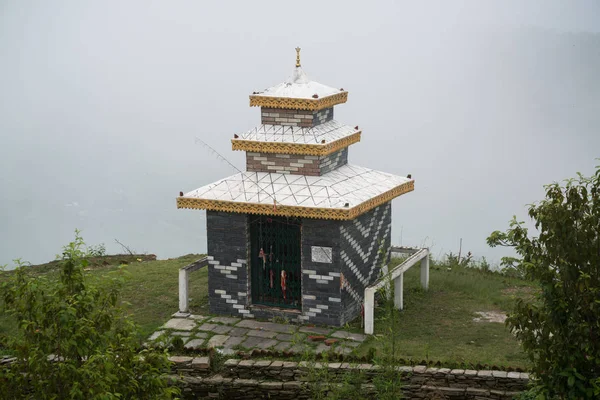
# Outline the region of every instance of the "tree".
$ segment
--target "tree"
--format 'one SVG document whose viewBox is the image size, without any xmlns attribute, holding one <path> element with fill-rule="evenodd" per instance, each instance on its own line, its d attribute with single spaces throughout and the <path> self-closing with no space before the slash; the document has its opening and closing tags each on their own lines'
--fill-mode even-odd
<svg viewBox="0 0 600 400">
<path fill-rule="evenodd" d="M 546 186 L 546 198 L 540 202 L 529 206 L 528 214 L 535 224 L 538 236 L 530 237 L 527 228 L 513 216 L 509 229 L 505 232 L 494 231 L 487 240 L 490 246 L 512 246 L 519 257 L 503 258 L 503 264 L 522 270 L 526 277 L 538 283 L 540 287 L 539 293 L 533 301 L 518 299 L 512 312 L 507 319 L 507 324 L 521 342 L 532 362 L 537 385 L 538 398 L 567 398 L 571 399 L 596 398 L 600 395 L 600 166 L 590 178 L 578 174 L 578 178 L 567 180 L 564 186 L 556 183 Z"/>
<path fill-rule="evenodd" d="M 139 351 L 140 343 L 137 334 L 137 327 L 120 306 L 119 293 L 124 280 L 124 272 L 122 268 L 108 276 L 97 278 L 85 271 L 87 264 L 83 241 L 77 231 L 75 241 L 64 247 L 58 276 L 35 275 L 21 264 L 1 286 L 5 310 L 18 321 L 19 334 L 7 340 L 6 347 L 13 351 L 16 360 L 7 368 L 0 368 L 0 398 L 30 399 L 139 399 L 171 398 L 179 390 L 169 386 L 165 376 L 170 367 L 166 353 L 150 349 Z"/>
</svg>

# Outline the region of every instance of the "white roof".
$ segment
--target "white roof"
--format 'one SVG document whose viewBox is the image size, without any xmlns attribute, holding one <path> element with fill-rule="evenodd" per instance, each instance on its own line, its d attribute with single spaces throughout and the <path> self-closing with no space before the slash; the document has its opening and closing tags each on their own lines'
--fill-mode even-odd
<svg viewBox="0 0 600 400">
<path fill-rule="evenodd" d="M 359 131 L 354 128 L 332 120 L 313 127 L 305 128 L 294 126 L 270 125 L 260 125 L 239 136 L 238 140 L 245 140 L 265 142 L 302 143 L 307 144 L 320 144 L 324 140 L 328 143 L 347 137 Z"/>
<path fill-rule="evenodd" d="M 229 177 L 184 194 L 183 198 L 190 198 L 206 200 L 220 200 L 244 203 L 255 203 L 269 205 L 273 205 L 276 199 L 276 205 L 328 208 L 351 208 L 412 180 L 407 178 L 352 165 L 346 165 L 321 176 L 310 176 L 274 173 L 254 172 L 243 172 Z"/>
<path fill-rule="evenodd" d="M 279 97 L 290 98 L 313 99 L 313 95 L 316 94 L 321 98 L 336 94 L 342 91 L 339 89 L 330 87 L 314 81 L 312 82 L 304 72 L 301 67 L 296 67 L 291 77 L 279 84 L 266 89 L 253 95 L 260 96 Z"/>
</svg>

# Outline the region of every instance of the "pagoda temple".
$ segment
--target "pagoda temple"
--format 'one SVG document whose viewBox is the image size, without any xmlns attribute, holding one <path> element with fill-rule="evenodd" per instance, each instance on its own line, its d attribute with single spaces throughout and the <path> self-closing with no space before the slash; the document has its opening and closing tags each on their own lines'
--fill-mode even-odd
<svg viewBox="0 0 600 400">
<path fill-rule="evenodd" d="M 347 102 L 348 91 L 331 87 L 310 80 L 301 67 L 300 51 L 297 47 L 296 65 L 290 78 L 282 83 L 250 95 L 250 106 L 261 107 L 261 124 L 245 133 L 233 135 L 232 150 L 246 151 L 246 170 L 213 183 L 180 195 L 177 199 L 177 208 L 207 210 L 207 236 L 209 305 L 211 313 L 256 318 L 284 317 L 295 321 L 340 326 L 357 317 L 361 311 L 364 289 L 378 279 L 380 267 L 391 239 L 391 200 L 414 189 L 414 180 L 347 163 L 349 146 L 360 141 L 362 133 L 358 126 L 348 126 L 334 119 L 334 106 Z"/>
</svg>

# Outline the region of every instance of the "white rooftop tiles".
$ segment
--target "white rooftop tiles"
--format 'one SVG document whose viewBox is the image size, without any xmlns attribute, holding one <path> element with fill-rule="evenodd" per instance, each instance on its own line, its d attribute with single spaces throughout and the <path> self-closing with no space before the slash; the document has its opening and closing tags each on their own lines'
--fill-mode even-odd
<svg viewBox="0 0 600 400">
<path fill-rule="evenodd" d="M 304 72 L 301 67 L 296 67 L 291 77 L 290 77 L 280 84 L 270 87 L 254 95 L 258 96 L 279 97 L 310 99 L 312 99 L 314 94 L 316 94 L 321 98 L 339 93 L 340 93 L 340 89 L 333 88 L 311 80 L 308 77 Z"/>
<path fill-rule="evenodd" d="M 185 198 L 196 198 L 206 200 L 221 200 L 245 203 L 255 203 L 272 205 L 276 199 L 277 205 L 329 208 L 351 208 L 411 180 L 407 178 L 352 165 L 345 165 L 333 171 L 321 176 L 311 176 L 257 172 L 242 172 L 184 194 Z"/>
<path fill-rule="evenodd" d="M 308 128 L 293 126 L 269 125 L 260 125 L 239 136 L 239 140 L 246 140 L 264 142 L 298 143 L 307 144 L 321 144 L 324 139 L 326 144 L 349 136 L 359 131 L 351 127 L 343 124 L 334 120 L 332 120 L 316 126 Z"/>
</svg>

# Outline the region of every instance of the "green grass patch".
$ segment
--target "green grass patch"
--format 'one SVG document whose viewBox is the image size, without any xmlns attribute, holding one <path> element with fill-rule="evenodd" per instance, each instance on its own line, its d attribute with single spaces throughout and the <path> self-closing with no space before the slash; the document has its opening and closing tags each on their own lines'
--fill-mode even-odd
<svg viewBox="0 0 600 400">
<path fill-rule="evenodd" d="M 131 313 L 133 318 L 140 326 L 140 334 L 144 339 L 169 319 L 172 314 L 178 310 L 178 269 L 199 259 L 201 255 L 187 255 L 175 259 L 152 261 L 130 262 L 125 268 L 129 275 L 121 294 L 121 299 L 131 304 L 125 308 Z M 208 276 L 207 267 L 190 274 L 189 289 L 191 294 L 190 305 L 190 310 L 197 314 L 208 313 L 208 300 L 207 287 Z M 12 317 L 5 314 L 0 314 L 0 335 L 11 336 L 17 334 L 17 322 Z M 53 267 L 46 264 L 40 267 L 30 267 L 31 275 L 47 274 L 51 277 L 56 275 L 56 265 Z M 94 265 L 88 273 L 96 276 L 103 275 L 118 268 L 118 265 Z M 11 272 L 7 271 L 0 273 L 0 279 L 5 279 Z M 109 260 L 119 260 L 114 257 Z"/>
<path fill-rule="evenodd" d="M 447 366 L 475 366 L 479 364 L 493 366 L 528 368 L 528 360 L 514 337 L 502 323 L 474 322 L 475 312 L 480 311 L 509 312 L 516 296 L 530 296 L 534 290 L 530 282 L 470 268 L 454 267 L 449 270 L 447 265 L 435 263 L 430 272 L 430 288 L 427 292 L 420 288 L 419 267 L 415 266 L 405 274 L 404 308 L 402 312 L 396 311 L 395 320 L 394 329 L 382 305 L 376 309 L 375 335 L 389 335 L 392 330 L 396 338 L 397 357 L 417 361 L 440 361 Z M 130 276 L 122 292 L 122 300 L 132 304 L 128 309 L 141 329 L 141 337 L 146 338 L 168 320 L 172 314 L 178 310 L 178 269 L 202 257 L 198 255 L 187 255 L 179 258 L 167 260 L 131 262 L 126 268 Z M 208 315 L 207 269 L 203 268 L 190 275 L 189 291 L 191 295 L 190 309 L 194 314 Z M 380 337 L 372 337 L 355 350 L 359 356 L 367 355 L 373 349 L 381 354 L 385 346 Z M 0 315 L 0 335 L 13 335 L 17 333 L 16 322 L 5 315 Z M 101 275 L 116 269 L 117 265 L 96 265 L 89 274 Z M 55 270 L 31 268 L 33 274 L 39 273 L 56 274 Z M 350 325 L 352 331 L 361 332 L 359 320 Z"/>
<path fill-rule="evenodd" d="M 511 311 L 516 296 L 530 294 L 533 290 L 531 283 L 515 278 L 508 277 L 471 268 L 442 266 L 430 269 L 430 286 L 427 292 L 420 287 L 420 271 L 417 265 L 406 273 L 404 279 L 404 311 L 395 311 L 393 328 L 391 320 L 383 305 L 376 309 L 375 318 L 375 335 L 396 335 L 396 357 L 418 361 L 438 361 L 447 366 L 472 366 L 481 365 L 528 368 L 528 360 L 514 337 L 503 323 L 473 321 L 478 311 L 487 312 L 492 311 L 505 313 Z M 385 347 L 380 339 L 371 338 L 357 350 L 360 355 L 367 354 L 371 347 L 380 352 Z"/>
</svg>

